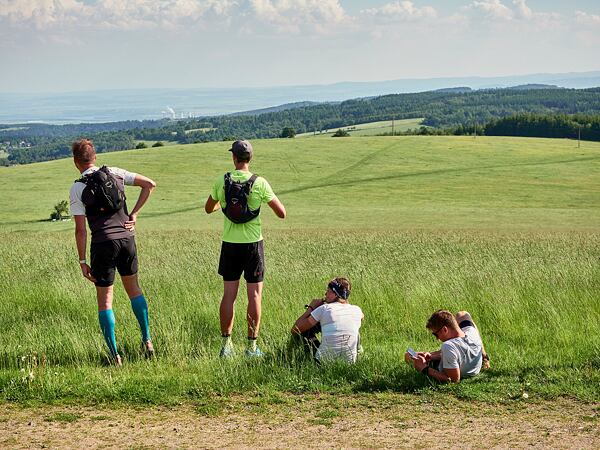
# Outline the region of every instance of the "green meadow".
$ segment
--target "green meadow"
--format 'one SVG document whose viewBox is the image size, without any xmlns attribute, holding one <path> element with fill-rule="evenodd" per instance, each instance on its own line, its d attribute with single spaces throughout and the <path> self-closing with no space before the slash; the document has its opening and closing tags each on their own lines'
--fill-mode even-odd
<svg viewBox="0 0 600 450">
<path fill-rule="evenodd" d="M 346 131 L 353 137 L 362 136 L 369 136 L 382 135 L 385 133 L 392 133 L 393 130 L 396 133 L 406 131 L 410 129 L 416 129 L 420 128 L 424 118 L 412 118 L 410 119 L 406 119 L 391 121 L 382 121 L 365 123 L 348 126 L 338 127 Z M 338 128 L 334 128 L 322 133 L 311 133 L 313 132 L 299 134 L 295 137 L 330 137 L 336 132 Z"/>
<path fill-rule="evenodd" d="M 117 341 L 126 363 L 122 369 L 107 366 L 104 343 L 98 327 L 94 287 L 80 275 L 71 222 L 48 222 L 54 203 L 68 198 L 69 187 L 79 174 L 70 159 L 0 169 L 0 400 L 21 403 L 66 401 L 89 404 L 100 402 L 175 404 L 186 401 L 217 405 L 227 396 L 248 393 L 280 403 L 288 393 L 406 392 L 431 395 L 439 391 L 461 398 L 493 402 L 530 401 L 565 396 L 593 402 L 600 399 L 600 144 L 564 140 L 478 137 L 363 137 L 336 139 L 254 140 L 253 171 L 267 178 L 288 210 L 288 219 L 278 220 L 266 206 L 262 211 L 267 270 L 264 292 L 260 345 L 267 355 L 261 360 L 244 360 L 246 302 L 243 285 L 238 296 L 234 340 L 239 356 L 228 362 L 219 359 L 220 337 L 217 312 L 223 283 L 217 273 L 222 214 L 205 215 L 203 205 L 217 176 L 232 168 L 228 143 L 183 145 L 100 154 L 97 162 L 146 174 L 159 185 L 138 218 L 137 235 L 141 283 L 149 302 L 156 359 L 146 362 L 139 353 L 139 330 L 123 289 L 116 283 L 114 308 L 117 320 Z M 307 301 L 323 295 L 326 281 L 335 275 L 347 275 L 354 284 L 350 301 L 361 306 L 366 316 L 361 333 L 365 354 L 357 364 L 317 367 L 289 346 L 289 330 Z M 402 356 L 408 345 L 418 350 L 437 349 L 440 345 L 423 326 L 432 311 L 440 308 L 469 310 L 480 328 L 493 369 L 454 386 L 436 386 L 404 363 Z M 138 192 L 127 190 L 130 205 Z"/>
</svg>

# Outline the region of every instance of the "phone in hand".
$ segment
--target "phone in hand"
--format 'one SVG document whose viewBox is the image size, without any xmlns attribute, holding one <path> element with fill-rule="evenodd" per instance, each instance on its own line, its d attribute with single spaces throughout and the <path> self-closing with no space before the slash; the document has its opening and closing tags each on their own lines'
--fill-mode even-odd
<svg viewBox="0 0 600 450">
<path fill-rule="evenodd" d="M 416 352 L 410 347 L 407 349 L 407 353 L 414 359 L 418 359 L 418 356 Z"/>
</svg>

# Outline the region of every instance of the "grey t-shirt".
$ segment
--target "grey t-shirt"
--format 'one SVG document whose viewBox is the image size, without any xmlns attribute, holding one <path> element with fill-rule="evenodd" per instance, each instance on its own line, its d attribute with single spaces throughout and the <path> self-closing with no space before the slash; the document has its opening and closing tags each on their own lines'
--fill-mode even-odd
<svg viewBox="0 0 600 450">
<path fill-rule="evenodd" d="M 440 372 L 444 369 L 460 368 L 460 373 L 461 377 L 465 377 L 477 375 L 480 371 L 482 363 L 482 342 L 478 330 L 473 326 L 468 326 L 461 329 L 465 335 L 464 337 L 453 338 L 442 343 L 441 352 L 441 359 L 439 367 Z"/>
</svg>

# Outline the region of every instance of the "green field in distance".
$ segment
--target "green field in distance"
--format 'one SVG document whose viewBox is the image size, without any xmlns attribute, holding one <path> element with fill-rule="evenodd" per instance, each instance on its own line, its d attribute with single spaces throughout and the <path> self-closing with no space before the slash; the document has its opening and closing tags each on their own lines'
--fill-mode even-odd
<svg viewBox="0 0 600 450">
<path fill-rule="evenodd" d="M 393 120 L 393 128 L 392 125 L 392 121 L 382 121 L 365 123 L 348 126 L 339 127 L 316 133 L 311 132 L 298 134 L 296 137 L 330 137 L 339 129 L 347 131 L 350 135 L 355 137 L 360 136 L 372 136 L 381 135 L 385 133 L 392 133 L 392 127 L 395 133 L 407 131 L 409 129 L 417 129 L 422 126 L 423 118 L 415 118 L 411 119 Z"/>
</svg>

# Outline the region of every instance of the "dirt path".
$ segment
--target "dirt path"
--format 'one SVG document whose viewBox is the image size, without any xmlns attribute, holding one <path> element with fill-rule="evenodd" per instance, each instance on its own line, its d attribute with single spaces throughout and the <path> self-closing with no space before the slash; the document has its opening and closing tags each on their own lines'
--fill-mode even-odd
<svg viewBox="0 0 600 450">
<path fill-rule="evenodd" d="M 586 404 L 565 399 L 533 404 L 524 402 L 496 405 L 458 401 L 449 397 L 432 401 L 415 396 L 392 394 L 373 394 L 339 398 L 331 396 L 294 396 L 245 400 L 240 398 L 214 399 L 201 405 L 183 405 L 175 407 L 108 407 L 52 406 L 29 408 L 8 404 L 0 405 L 0 448 L 299 448 L 581 448 L 600 448 L 600 404 Z"/>
</svg>

